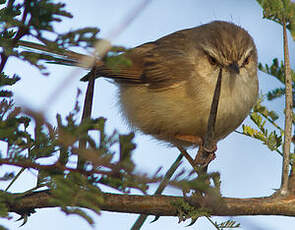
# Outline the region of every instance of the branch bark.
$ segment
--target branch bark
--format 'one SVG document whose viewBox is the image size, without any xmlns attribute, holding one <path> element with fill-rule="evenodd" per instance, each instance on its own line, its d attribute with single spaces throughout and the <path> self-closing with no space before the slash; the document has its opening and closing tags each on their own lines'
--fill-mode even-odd
<svg viewBox="0 0 295 230">
<path fill-rule="evenodd" d="M 283 24 L 283 29 L 284 61 L 285 83 L 285 122 L 284 135 L 283 156 L 282 179 L 280 192 L 282 196 L 288 194 L 288 186 L 289 173 L 290 151 L 290 146 L 292 138 L 292 117 L 293 111 L 292 113 L 293 104 L 292 106 L 293 101 L 292 96 L 292 82 L 290 66 L 289 55 L 286 24 L 286 22 L 284 19 Z"/>
<path fill-rule="evenodd" d="M 194 199 L 194 203 L 199 207 L 201 206 L 210 209 L 213 216 L 228 216 L 251 215 L 274 215 L 295 216 L 295 196 L 279 197 L 271 197 L 251 198 L 242 199 L 238 198 L 223 198 L 219 203 L 211 199 Z M 173 196 L 155 195 L 151 196 L 118 194 L 106 193 L 101 193 L 105 201 L 100 205 L 100 209 L 105 211 L 131 213 L 161 216 L 177 216 L 178 212 L 176 206 L 172 204 L 180 201 L 184 201 L 184 197 Z M 36 208 L 43 208 L 58 207 L 58 204 L 53 203 L 50 199 L 50 192 L 46 191 L 36 192 L 29 195 L 19 198 L 19 194 L 10 194 L 12 199 L 6 199 L 7 206 L 10 212 L 23 213 L 27 210 L 32 210 Z"/>
</svg>

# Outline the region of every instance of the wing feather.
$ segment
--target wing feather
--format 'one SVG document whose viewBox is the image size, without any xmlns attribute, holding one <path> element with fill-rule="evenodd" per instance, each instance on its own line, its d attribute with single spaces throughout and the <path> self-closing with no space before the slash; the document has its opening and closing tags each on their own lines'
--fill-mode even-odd
<svg viewBox="0 0 295 230">
<path fill-rule="evenodd" d="M 150 88 L 158 88 L 165 87 L 184 80 L 191 75 L 194 69 L 194 65 L 193 60 L 190 56 L 190 50 L 187 49 L 188 45 L 186 40 L 185 33 L 173 33 L 154 42 L 147 43 L 132 49 L 126 53 L 119 55 L 130 60 L 132 65 L 123 64 L 112 67 L 105 65 L 95 67 L 95 73 L 96 77 L 102 76 L 107 78 L 111 78 L 117 81 L 125 83 L 131 83 L 144 84 L 148 83 Z M 87 80 L 87 75 L 80 80 Z"/>
</svg>

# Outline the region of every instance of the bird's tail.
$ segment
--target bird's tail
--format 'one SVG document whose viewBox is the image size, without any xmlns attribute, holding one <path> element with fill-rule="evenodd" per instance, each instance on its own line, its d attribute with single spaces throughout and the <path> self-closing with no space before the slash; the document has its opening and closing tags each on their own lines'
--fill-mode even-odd
<svg viewBox="0 0 295 230">
<path fill-rule="evenodd" d="M 27 41 L 18 41 L 18 46 L 24 49 L 21 54 L 28 55 L 40 55 L 44 61 L 51 64 L 55 64 L 71 66 L 77 66 L 91 71 L 81 78 L 81 81 L 88 81 L 90 76 L 94 74 L 96 78 L 102 76 L 118 80 L 125 80 L 126 76 L 115 68 L 109 68 L 105 63 L 105 58 L 101 59 L 96 57 L 79 53 L 62 48 L 59 48 L 56 44 L 53 48 L 51 43 L 49 46 L 45 45 Z M 121 57 L 117 58 L 118 56 L 113 54 L 119 54 L 123 53 L 127 50 L 122 47 L 112 47 L 111 51 L 111 57 L 106 58 L 107 60 L 112 59 L 116 59 L 117 63 L 119 59 L 119 65 L 118 69 L 128 67 L 125 59 Z M 131 75 L 131 80 L 128 78 L 129 81 L 134 81 Z"/>
</svg>

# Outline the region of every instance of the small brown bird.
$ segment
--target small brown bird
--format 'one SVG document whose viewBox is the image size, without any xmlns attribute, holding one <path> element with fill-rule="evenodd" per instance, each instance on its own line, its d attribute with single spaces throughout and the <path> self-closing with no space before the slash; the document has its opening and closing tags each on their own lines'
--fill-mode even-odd
<svg viewBox="0 0 295 230">
<path fill-rule="evenodd" d="M 96 77 L 102 76 L 115 79 L 119 87 L 119 101 L 123 112 L 132 127 L 140 129 L 143 133 L 151 135 L 158 139 L 174 144 L 181 144 L 187 146 L 200 145 L 206 134 L 209 113 L 219 71 L 222 69 L 222 82 L 218 110 L 216 119 L 214 140 L 217 141 L 224 138 L 238 127 L 245 118 L 256 101 L 258 92 L 257 65 L 257 51 L 252 38 L 245 30 L 235 24 L 221 21 L 215 21 L 190 29 L 182 30 L 163 37 L 158 40 L 140 45 L 121 55 L 126 57 L 133 63 L 129 66 L 123 65 L 115 70 L 105 65 L 97 66 L 95 71 Z"/>
</svg>

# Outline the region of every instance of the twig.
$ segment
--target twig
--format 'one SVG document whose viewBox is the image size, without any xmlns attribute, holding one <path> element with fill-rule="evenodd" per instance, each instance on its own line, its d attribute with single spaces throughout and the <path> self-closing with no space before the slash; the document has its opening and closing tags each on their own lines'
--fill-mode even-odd
<svg viewBox="0 0 295 230">
<path fill-rule="evenodd" d="M 179 150 L 188 161 L 191 165 L 194 165 L 194 160 L 192 158 L 187 152 L 181 145 L 177 145 L 176 143 L 176 145 Z"/>
<path fill-rule="evenodd" d="M 25 170 L 25 168 L 21 168 L 17 174 L 12 180 L 9 184 L 4 191 L 7 192 L 9 189 L 13 184 Z"/>
<path fill-rule="evenodd" d="M 293 115 L 292 109 L 293 105 L 292 104 L 292 82 L 290 66 L 289 57 L 288 43 L 286 27 L 286 22 L 284 18 L 283 23 L 283 29 L 284 61 L 285 83 L 285 126 L 283 152 L 284 157 L 283 159 L 282 176 L 280 192 L 281 195 L 287 195 L 288 193 L 288 187 L 289 171 L 290 151 L 290 147 L 292 139 L 292 113 Z"/>
<path fill-rule="evenodd" d="M 154 194 L 155 195 L 160 195 L 163 191 L 169 182 L 169 181 L 174 173 L 177 169 L 178 168 L 183 157 L 183 155 L 184 154 L 180 153 L 177 158 L 170 167 L 166 173 L 164 177 Z M 132 230 L 138 230 L 141 228 L 145 221 L 148 216 L 149 215 L 141 214 L 133 225 L 131 229 Z"/>
<path fill-rule="evenodd" d="M 3 158 L 5 159 L 0 159 L 0 165 L 4 164 L 13 166 L 22 167 L 22 169 L 21 170 L 18 174 L 22 172 L 21 171 L 26 169 L 27 168 L 29 168 L 37 170 L 46 170 L 50 171 L 50 170 L 54 171 L 58 170 L 63 171 L 77 172 L 86 176 L 89 176 L 95 174 L 109 175 L 110 176 L 114 174 L 110 171 L 99 170 L 95 169 L 88 171 L 78 169 L 74 168 L 70 168 L 63 165 L 59 163 L 56 163 L 47 165 L 43 165 L 35 163 L 28 161 L 21 161 L 15 162 L 10 160 L 12 159 L 7 159 Z M 9 189 L 9 187 L 7 187 L 5 191 Z"/>
<path fill-rule="evenodd" d="M 222 76 L 222 68 L 220 68 L 219 73 L 214 92 L 214 95 L 212 100 L 210 112 L 208 120 L 207 130 L 203 145 L 204 146 L 200 146 L 196 158 L 194 162 L 201 166 L 202 170 L 201 169 L 201 173 L 205 173 L 207 172 L 208 164 L 215 158 L 215 154 L 211 151 L 216 147 L 216 143 L 214 139 L 215 131 L 215 126 L 218 107 L 221 88 Z"/>
<path fill-rule="evenodd" d="M 275 123 L 277 122 L 275 122 L 268 117 L 261 113 L 260 114 L 268 121 L 281 132 L 283 132 L 283 129 L 277 124 Z"/>
<path fill-rule="evenodd" d="M 219 230 L 221 229 L 217 227 L 215 223 L 214 223 L 210 217 L 206 216 L 206 217 L 211 224 L 218 230 Z"/>
<path fill-rule="evenodd" d="M 217 113 L 219 101 L 220 93 L 221 89 L 222 73 L 222 68 L 220 68 L 220 69 L 215 89 L 214 94 L 212 101 L 208 123 L 207 130 L 204 142 L 204 147 L 210 149 L 212 149 L 212 144 L 215 144 L 214 138 L 215 130 L 215 126 Z"/>
<path fill-rule="evenodd" d="M 94 77 L 95 72 L 94 70 L 93 74 L 90 74 L 89 80 L 87 88 L 86 95 L 84 100 L 83 111 L 81 121 L 81 123 L 86 119 L 90 118 L 91 116 L 93 100 L 94 89 L 95 81 L 95 75 Z M 84 167 L 85 159 L 83 159 L 82 154 L 79 154 L 78 157 L 77 169 L 83 169 Z M 86 140 L 83 139 L 79 141 L 79 149 L 85 149 L 87 144 Z"/>
</svg>

